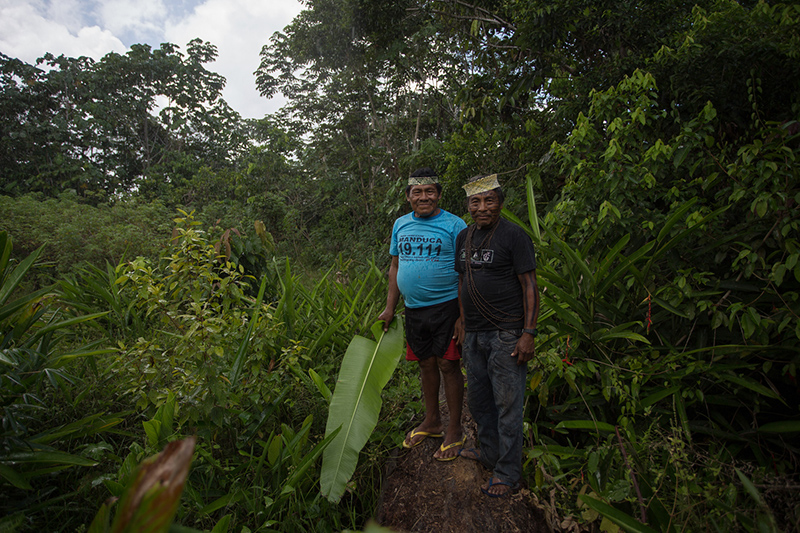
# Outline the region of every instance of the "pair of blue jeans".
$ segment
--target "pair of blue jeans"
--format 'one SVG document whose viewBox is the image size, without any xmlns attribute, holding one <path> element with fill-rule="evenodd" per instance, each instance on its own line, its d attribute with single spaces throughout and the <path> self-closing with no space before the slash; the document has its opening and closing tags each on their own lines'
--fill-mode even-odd
<svg viewBox="0 0 800 533">
<path fill-rule="evenodd" d="M 492 472 L 494 477 L 511 484 L 520 482 L 522 471 L 523 413 L 527 368 L 527 364 L 517 365 L 517 356 L 511 357 L 522 330 L 504 331 L 503 330 L 466 332 L 462 354 L 467 373 L 467 383 L 468 403 L 471 413 L 477 424 L 481 461 Z"/>
</svg>

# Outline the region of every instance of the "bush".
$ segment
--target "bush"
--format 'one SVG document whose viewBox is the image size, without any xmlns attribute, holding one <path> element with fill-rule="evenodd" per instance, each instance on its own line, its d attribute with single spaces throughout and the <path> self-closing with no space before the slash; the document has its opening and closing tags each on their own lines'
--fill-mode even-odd
<svg viewBox="0 0 800 533">
<path fill-rule="evenodd" d="M 49 267 L 38 274 L 39 283 L 43 283 L 48 279 L 54 279 L 65 273 L 74 273 L 77 267 L 88 265 L 102 265 L 108 262 L 115 265 L 125 258 L 141 256 L 155 259 L 166 245 L 166 238 L 171 232 L 171 212 L 159 203 L 142 204 L 121 202 L 112 206 L 106 205 L 95 207 L 82 203 L 77 196 L 66 193 L 57 199 L 39 200 L 34 194 L 15 198 L 0 196 L 0 229 L 6 230 L 14 239 L 14 253 L 21 256 L 28 255 L 38 248 L 44 246 L 40 261 Z"/>
<path fill-rule="evenodd" d="M 0 347 L 0 514 L 11 517 L 33 508 L 45 515 L 59 506 L 60 494 L 53 495 L 50 488 L 65 482 L 63 471 L 76 467 L 89 467 L 98 464 L 89 453 L 73 453 L 70 447 L 74 439 L 90 439 L 109 430 L 121 422 L 120 418 L 99 412 L 64 423 L 52 423 L 59 408 L 53 405 L 53 400 L 65 401 L 58 391 L 71 388 L 79 380 L 68 371 L 74 359 L 88 358 L 111 351 L 100 347 L 101 341 L 84 343 L 72 335 L 75 325 L 97 318 L 99 314 L 63 318 L 50 286 L 30 293 L 19 287 L 39 255 L 41 248 L 16 264 L 11 258 L 12 243 L 6 232 L 0 232 Z M 0 530 L 7 526 L 0 519 Z"/>
</svg>

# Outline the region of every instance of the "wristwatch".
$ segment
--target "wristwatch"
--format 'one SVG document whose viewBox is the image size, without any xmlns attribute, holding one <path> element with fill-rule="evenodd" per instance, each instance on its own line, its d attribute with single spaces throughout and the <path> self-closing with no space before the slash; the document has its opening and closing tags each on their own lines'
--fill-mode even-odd
<svg viewBox="0 0 800 533">
<path fill-rule="evenodd" d="M 527 333 L 535 337 L 538 335 L 538 332 L 536 328 L 524 328 L 522 332 Z"/>
</svg>

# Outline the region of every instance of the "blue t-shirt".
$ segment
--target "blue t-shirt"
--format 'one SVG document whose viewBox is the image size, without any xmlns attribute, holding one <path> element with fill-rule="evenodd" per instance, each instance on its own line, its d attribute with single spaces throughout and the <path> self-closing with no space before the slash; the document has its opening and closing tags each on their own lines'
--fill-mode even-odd
<svg viewBox="0 0 800 533">
<path fill-rule="evenodd" d="M 455 243 L 457 235 L 466 227 L 466 223 L 458 217 L 444 210 L 440 210 L 438 214 L 425 218 L 416 217 L 413 212 L 397 219 L 394 224 L 390 247 L 390 254 L 398 257 L 397 283 L 407 308 L 425 307 L 456 299 L 458 295 L 458 275 L 455 271 Z"/>
</svg>

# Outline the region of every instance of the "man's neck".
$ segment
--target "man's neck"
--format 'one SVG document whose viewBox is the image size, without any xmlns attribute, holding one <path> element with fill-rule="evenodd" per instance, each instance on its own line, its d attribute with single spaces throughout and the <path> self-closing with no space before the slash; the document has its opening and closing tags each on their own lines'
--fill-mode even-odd
<svg viewBox="0 0 800 533">
<path fill-rule="evenodd" d="M 495 226 L 499 224 L 501 219 L 498 218 L 494 223 L 485 225 L 484 226 L 480 226 L 476 224 L 476 229 L 480 231 L 485 231 L 493 229 Z"/>
<path fill-rule="evenodd" d="M 441 211 L 441 209 L 437 207 L 436 210 L 429 215 L 427 216 L 419 216 L 415 211 L 414 213 L 414 217 L 416 218 L 420 218 L 427 219 L 432 218 L 438 215 Z"/>
</svg>

